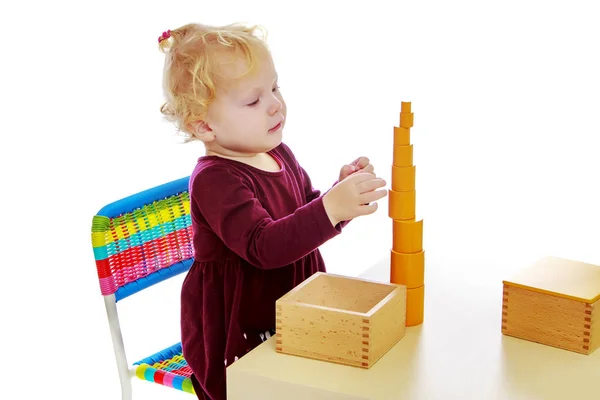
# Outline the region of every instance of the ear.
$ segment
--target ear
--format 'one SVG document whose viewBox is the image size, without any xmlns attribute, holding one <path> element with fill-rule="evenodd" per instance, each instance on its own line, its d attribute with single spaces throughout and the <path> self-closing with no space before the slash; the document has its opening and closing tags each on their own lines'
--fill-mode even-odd
<svg viewBox="0 0 600 400">
<path fill-rule="evenodd" d="M 215 139 L 215 135 L 213 131 L 208 124 L 204 121 L 196 121 L 190 124 L 191 130 L 196 138 L 204 142 L 209 142 Z"/>
</svg>

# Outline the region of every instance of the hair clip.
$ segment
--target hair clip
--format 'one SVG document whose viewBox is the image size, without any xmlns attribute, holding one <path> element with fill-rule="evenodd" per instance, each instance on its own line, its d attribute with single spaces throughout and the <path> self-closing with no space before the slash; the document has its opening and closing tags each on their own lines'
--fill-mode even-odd
<svg viewBox="0 0 600 400">
<path fill-rule="evenodd" d="M 162 42 L 162 41 L 167 39 L 170 38 L 171 34 L 171 31 L 169 30 L 167 31 L 162 33 L 162 34 L 158 39 L 158 43 Z"/>
</svg>

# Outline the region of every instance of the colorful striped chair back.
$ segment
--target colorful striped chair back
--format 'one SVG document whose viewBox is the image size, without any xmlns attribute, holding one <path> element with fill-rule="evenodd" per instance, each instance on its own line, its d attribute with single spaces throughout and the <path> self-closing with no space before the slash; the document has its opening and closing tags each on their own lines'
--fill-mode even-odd
<svg viewBox="0 0 600 400">
<path fill-rule="evenodd" d="M 132 399 L 131 380 L 132 376 L 194 394 L 190 378 L 191 372 L 182 354 L 180 343 L 175 344 L 129 366 L 127 360 L 119 322 L 116 304 L 123 299 L 167 279 L 188 271 L 193 261 L 192 233 L 188 185 L 189 176 L 138 193 L 106 205 L 93 217 L 91 237 L 100 291 L 104 298 L 121 383 L 123 399 Z"/>
</svg>

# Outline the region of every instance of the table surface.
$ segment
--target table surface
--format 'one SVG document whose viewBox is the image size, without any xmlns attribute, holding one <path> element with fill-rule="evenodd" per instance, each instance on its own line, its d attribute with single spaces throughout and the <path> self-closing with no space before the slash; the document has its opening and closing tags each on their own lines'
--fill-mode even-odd
<svg viewBox="0 0 600 400">
<path fill-rule="evenodd" d="M 435 260 L 426 262 L 425 295 L 425 316 L 423 325 L 407 328 L 404 338 L 368 370 L 316 360 L 276 353 L 273 337 L 227 368 L 228 400 L 245 399 L 303 399 L 307 398 L 335 400 L 348 399 L 518 399 L 537 400 L 598 398 L 600 391 L 600 351 L 584 355 L 502 335 L 501 328 L 502 278 L 491 273 L 485 273 L 485 265 L 463 263 L 451 266 Z M 358 277 L 385 282 L 389 282 L 389 258 L 385 258 Z"/>
</svg>

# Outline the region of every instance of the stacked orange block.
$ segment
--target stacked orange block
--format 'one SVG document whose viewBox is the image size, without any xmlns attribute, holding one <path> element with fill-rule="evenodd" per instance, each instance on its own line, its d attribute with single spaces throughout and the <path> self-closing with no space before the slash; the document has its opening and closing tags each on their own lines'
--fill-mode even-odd
<svg viewBox="0 0 600 400">
<path fill-rule="evenodd" d="M 394 127 L 394 137 L 392 175 L 392 186 L 389 192 L 389 216 L 393 221 L 393 245 L 391 251 L 390 282 L 407 286 L 406 313 L 406 326 L 415 326 L 421 324 L 424 318 L 424 268 L 425 260 L 423 246 L 423 219 L 416 219 L 416 191 L 415 186 L 416 168 L 413 164 L 413 146 L 410 141 L 410 130 L 413 126 L 414 114 L 411 110 L 411 102 L 401 102 L 400 127 Z"/>
</svg>

